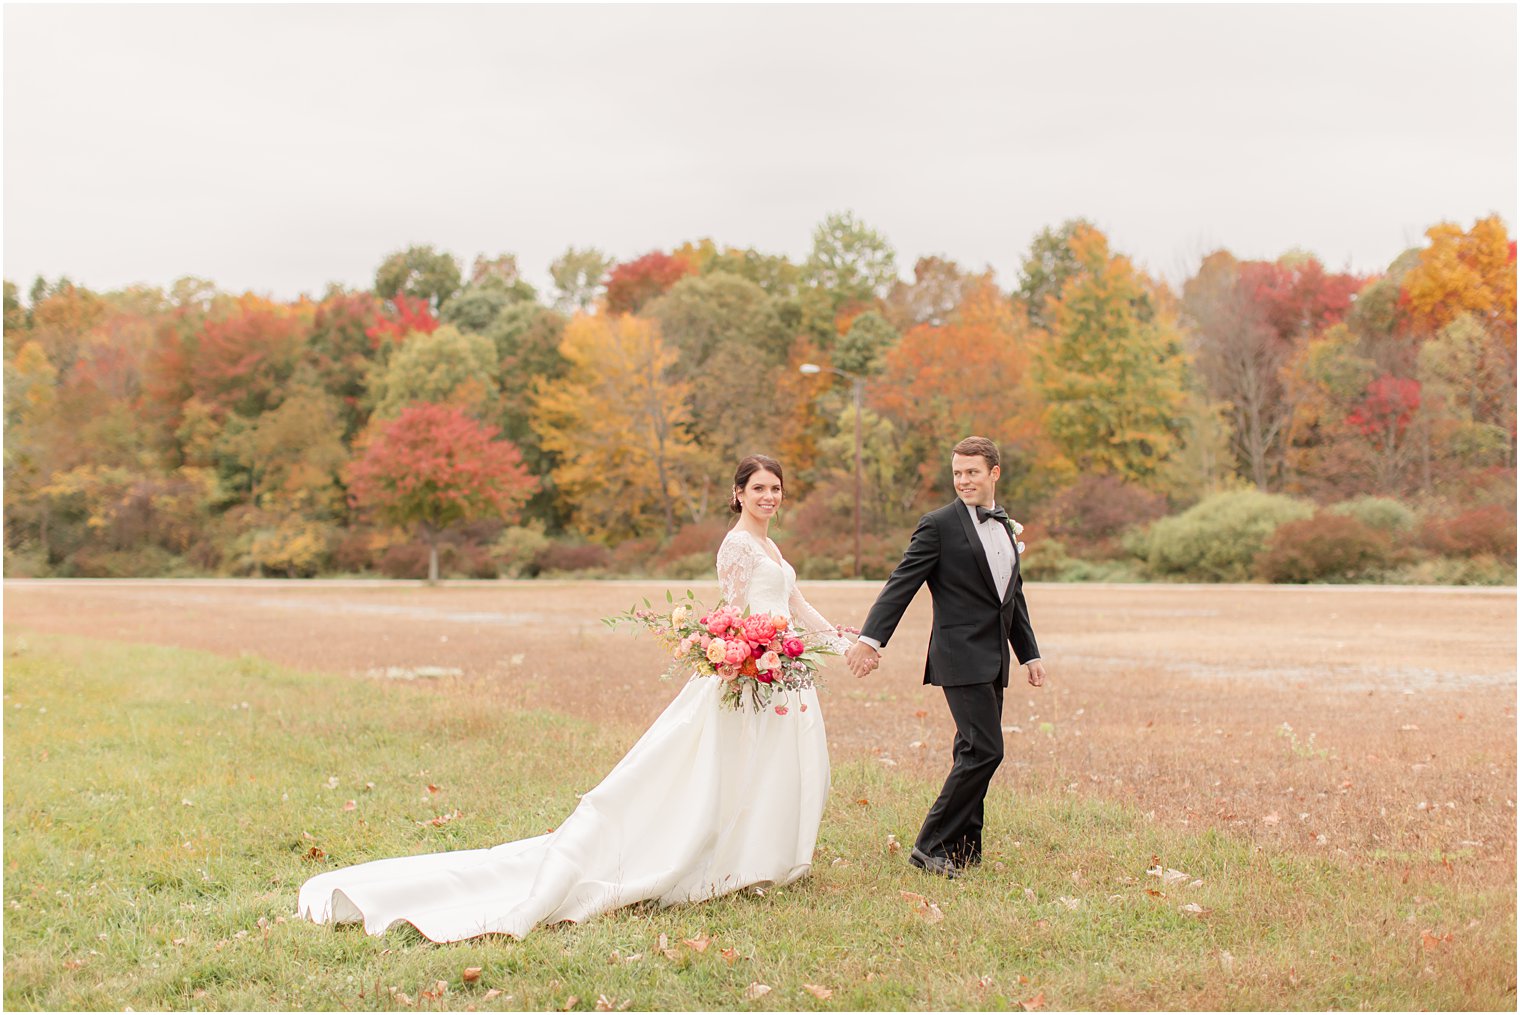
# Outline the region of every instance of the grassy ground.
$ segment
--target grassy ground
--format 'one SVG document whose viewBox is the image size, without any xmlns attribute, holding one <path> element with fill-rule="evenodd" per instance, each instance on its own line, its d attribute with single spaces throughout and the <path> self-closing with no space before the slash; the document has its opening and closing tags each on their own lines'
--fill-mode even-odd
<svg viewBox="0 0 1520 1015">
<path fill-rule="evenodd" d="M 1302 850 L 1272 848 L 1222 829 L 1178 829 L 1122 802 L 1054 791 L 991 800 L 987 865 L 954 884 L 924 877 L 892 852 L 888 837 L 909 842 L 938 782 L 864 759 L 838 765 L 812 876 L 791 887 L 665 910 L 637 906 L 582 926 L 546 928 L 529 936 L 435 947 L 407 928 L 378 938 L 306 924 L 293 915 L 298 884 L 326 866 L 414 852 L 485 846 L 552 828 L 635 739 L 636 724 L 593 724 L 543 711 L 475 708 L 474 699 L 426 687 L 297 672 L 259 660 L 8 631 L 5 673 L 5 1007 L 15 1009 L 405 1009 L 778 1009 L 1237 1008 L 1515 1008 L 1514 880 L 1452 878 L 1438 865 L 1358 865 Z M 1188 877 L 1168 882 L 1146 873 L 1157 862 Z"/>
</svg>

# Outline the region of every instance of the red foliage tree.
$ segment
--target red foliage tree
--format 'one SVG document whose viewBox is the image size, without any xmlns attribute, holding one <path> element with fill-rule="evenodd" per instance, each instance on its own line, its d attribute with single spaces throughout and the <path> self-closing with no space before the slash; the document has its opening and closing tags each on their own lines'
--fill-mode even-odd
<svg viewBox="0 0 1520 1015">
<path fill-rule="evenodd" d="M 1275 262 L 1246 261 L 1239 264 L 1239 287 L 1249 303 L 1255 307 L 1281 341 L 1292 343 L 1320 333 L 1323 329 L 1344 319 L 1351 307 L 1354 297 L 1367 281 L 1358 275 L 1328 273 L 1317 259 L 1310 257 L 1301 259 L 1285 258 Z"/>
<path fill-rule="evenodd" d="M 1370 383 L 1363 399 L 1348 416 L 1346 422 L 1359 430 L 1365 437 L 1391 433 L 1395 436 L 1402 435 L 1420 404 L 1421 387 L 1418 381 L 1385 375 Z"/>
<path fill-rule="evenodd" d="M 383 428 L 349 469 L 350 497 L 355 506 L 372 510 L 395 525 L 418 525 L 429 547 L 429 582 L 438 580 L 437 548 L 440 534 L 454 523 L 492 515 L 514 522 L 523 504 L 538 489 L 538 481 L 523 467 L 519 450 L 512 442 L 495 440 L 496 428 L 483 426 L 459 409 L 428 403 L 416 403 Z"/>
<path fill-rule="evenodd" d="M 441 324 L 431 311 L 429 301 L 423 298 L 412 298 L 398 292 L 390 302 L 390 313 L 379 315 L 365 333 L 370 340 L 372 348 L 377 348 L 386 339 L 398 344 L 411 332 L 433 333 Z"/>
<path fill-rule="evenodd" d="M 610 313 L 636 313 L 644 304 L 666 292 L 682 278 L 695 272 L 693 265 L 684 258 L 654 251 L 632 261 L 619 264 L 610 271 L 606 287 L 607 308 Z"/>
<path fill-rule="evenodd" d="M 254 417 L 281 403 L 286 385 L 304 349 L 311 322 L 311 304 L 304 301 L 293 305 L 279 304 L 251 293 L 237 299 L 228 312 L 206 320 L 200 329 L 190 363 L 191 383 L 195 396 L 223 412 L 234 411 L 246 417 Z"/>
</svg>

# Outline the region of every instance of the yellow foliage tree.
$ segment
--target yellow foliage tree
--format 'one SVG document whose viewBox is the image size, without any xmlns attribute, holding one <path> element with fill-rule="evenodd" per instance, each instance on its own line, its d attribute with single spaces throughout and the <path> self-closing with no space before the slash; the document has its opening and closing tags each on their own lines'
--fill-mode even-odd
<svg viewBox="0 0 1520 1015">
<path fill-rule="evenodd" d="M 1403 302 L 1411 323 L 1419 331 L 1433 335 L 1466 313 L 1505 336 L 1512 357 L 1515 350 L 1516 322 L 1516 273 L 1515 246 L 1498 215 L 1478 220 L 1467 233 L 1453 223 L 1440 223 L 1425 232 L 1431 244 L 1420 252 L 1419 263 L 1403 277 Z"/>
<path fill-rule="evenodd" d="M 672 378 L 677 353 L 663 343 L 656 322 L 630 315 L 581 315 L 567 325 L 559 352 L 570 365 L 564 377 L 535 385 L 532 424 L 546 450 L 556 457 L 551 476 L 577 527 L 590 536 L 617 539 L 676 530 L 678 510 L 693 489 L 700 487 L 699 452 L 689 432 L 690 385 Z"/>
</svg>

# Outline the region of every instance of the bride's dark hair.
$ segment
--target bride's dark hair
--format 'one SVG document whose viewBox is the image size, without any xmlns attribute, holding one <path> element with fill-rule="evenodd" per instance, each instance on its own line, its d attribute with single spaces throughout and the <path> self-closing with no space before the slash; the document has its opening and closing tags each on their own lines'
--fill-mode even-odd
<svg viewBox="0 0 1520 1015">
<path fill-rule="evenodd" d="M 747 484 L 749 479 L 758 471 L 766 471 L 774 474 L 784 487 L 784 476 L 780 464 L 771 457 L 757 454 L 748 456 L 740 461 L 736 470 L 729 507 L 733 513 L 742 513 L 737 491 L 742 490 Z"/>
</svg>

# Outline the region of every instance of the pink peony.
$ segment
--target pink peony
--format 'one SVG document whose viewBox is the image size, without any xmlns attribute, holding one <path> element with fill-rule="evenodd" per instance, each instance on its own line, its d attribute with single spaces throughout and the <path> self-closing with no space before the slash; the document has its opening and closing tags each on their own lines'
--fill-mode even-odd
<svg viewBox="0 0 1520 1015">
<path fill-rule="evenodd" d="M 754 614 L 744 619 L 741 628 L 744 638 L 752 644 L 763 645 L 767 643 L 774 637 L 776 633 L 774 624 L 770 616 L 763 614 Z"/>
<path fill-rule="evenodd" d="M 736 666 L 741 664 L 752 656 L 750 648 L 742 639 L 736 638 L 726 643 L 726 662 Z"/>
<path fill-rule="evenodd" d="M 801 656 L 805 650 L 805 646 L 802 640 L 797 638 L 786 638 L 783 643 L 783 651 L 790 657 L 795 658 Z"/>
<path fill-rule="evenodd" d="M 722 639 L 713 639 L 708 645 L 706 649 L 706 656 L 709 661 L 715 665 L 725 662 L 728 652 L 728 646 Z"/>
</svg>

